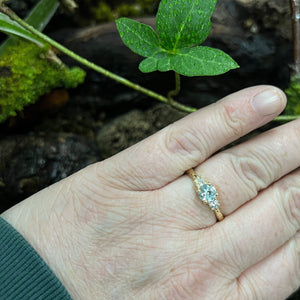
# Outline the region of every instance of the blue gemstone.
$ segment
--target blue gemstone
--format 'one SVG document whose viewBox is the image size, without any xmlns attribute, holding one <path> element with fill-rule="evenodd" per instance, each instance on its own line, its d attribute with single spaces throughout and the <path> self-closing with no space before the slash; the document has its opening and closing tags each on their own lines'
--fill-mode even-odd
<svg viewBox="0 0 300 300">
<path fill-rule="evenodd" d="M 207 203 L 214 202 L 212 201 L 216 200 L 216 196 L 217 192 L 214 186 L 210 184 L 205 184 L 201 186 L 199 190 L 199 197 L 203 202 Z"/>
</svg>

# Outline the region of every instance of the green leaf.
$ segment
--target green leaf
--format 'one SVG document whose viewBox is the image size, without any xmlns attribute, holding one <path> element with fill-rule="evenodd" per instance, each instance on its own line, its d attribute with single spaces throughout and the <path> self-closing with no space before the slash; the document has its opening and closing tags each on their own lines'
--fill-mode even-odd
<svg viewBox="0 0 300 300">
<path fill-rule="evenodd" d="M 153 29 L 149 26 L 138 22 L 128 18 L 121 18 L 116 21 L 117 28 L 120 34 L 121 38 L 125 44 L 127 46 L 134 52 L 142 56 L 147 57 L 151 56 L 158 51 L 160 51 L 159 40 L 157 35 Z"/>
<path fill-rule="evenodd" d="M 152 72 L 157 70 L 157 59 L 153 57 L 150 57 L 145 59 L 140 63 L 139 68 L 141 72 L 147 73 Z"/>
<path fill-rule="evenodd" d="M 43 46 L 44 42 L 39 39 L 34 35 L 25 29 L 20 25 L 16 22 L 11 20 L 8 16 L 0 12 L 0 31 L 10 35 L 14 35 L 20 37 L 21 37 L 29 41 L 33 42 L 39 46 Z"/>
<path fill-rule="evenodd" d="M 42 0 L 38 2 L 25 19 L 26 22 L 32 26 L 40 31 L 42 31 L 46 26 L 49 22 L 58 8 L 59 4 L 58 0 Z M 11 35 L 0 47 L 0 55 L 4 53 L 8 49 L 15 43 L 15 39 Z M 40 45 L 44 45 L 46 44 L 38 39 L 40 41 Z M 23 36 L 23 38 L 27 38 L 25 37 Z"/>
<path fill-rule="evenodd" d="M 25 19 L 26 22 L 38 30 L 42 32 L 51 19 L 59 6 L 59 4 L 58 0 L 40 0 Z"/>
<path fill-rule="evenodd" d="M 211 27 L 210 19 L 215 7 L 216 0 L 162 0 L 160 3 L 156 19 L 156 28 L 163 48 L 174 51 L 174 50 L 197 45 L 202 43 L 207 37 L 210 31 Z"/>
<path fill-rule="evenodd" d="M 187 76 L 209 76 L 222 74 L 228 71 L 239 67 L 237 63 L 228 55 L 221 50 L 202 46 L 197 46 L 199 47 L 181 49 L 178 53 L 172 54 L 162 51 L 147 59 L 141 62 L 139 67 L 142 72 L 165 71 L 173 70 L 178 73 Z"/>
<path fill-rule="evenodd" d="M 197 46 L 199 47 L 181 49 L 178 54 L 174 56 L 172 61 L 174 69 L 174 71 L 186 76 L 209 76 L 222 74 L 232 69 L 239 68 L 238 64 L 228 55 L 222 51 L 218 49 L 207 47 L 201 46 Z"/>
<path fill-rule="evenodd" d="M 158 36 L 151 27 L 133 20 L 126 18 L 117 19 L 117 27 L 123 41 L 131 50 L 140 55 L 147 58 L 138 65 L 141 71 L 146 73 L 158 70 L 163 72 L 173 70 L 178 73 L 187 76 L 209 76 L 222 74 L 230 70 L 238 67 L 237 63 L 228 55 L 220 50 L 207 47 L 194 46 L 203 42 L 208 35 L 211 27 L 210 19 L 215 7 L 216 0 L 162 0 L 160 4 L 156 19 L 156 23 Z"/>
</svg>

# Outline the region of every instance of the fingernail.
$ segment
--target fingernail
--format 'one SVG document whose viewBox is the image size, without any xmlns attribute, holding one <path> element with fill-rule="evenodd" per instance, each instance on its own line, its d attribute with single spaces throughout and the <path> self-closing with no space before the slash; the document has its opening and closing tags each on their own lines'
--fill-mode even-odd
<svg viewBox="0 0 300 300">
<path fill-rule="evenodd" d="M 252 100 L 252 105 L 255 111 L 262 115 L 262 116 L 266 116 L 274 114 L 279 112 L 282 105 L 281 100 L 277 92 L 273 90 L 266 90 L 256 95 Z"/>
</svg>

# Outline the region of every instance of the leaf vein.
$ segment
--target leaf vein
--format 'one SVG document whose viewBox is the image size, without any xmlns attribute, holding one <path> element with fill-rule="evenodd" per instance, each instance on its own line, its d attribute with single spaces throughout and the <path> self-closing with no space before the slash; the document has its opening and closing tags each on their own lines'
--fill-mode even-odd
<svg viewBox="0 0 300 300">
<path fill-rule="evenodd" d="M 151 46 L 152 46 L 152 43 L 148 40 L 144 38 L 146 37 L 143 37 L 143 36 L 139 34 L 126 24 L 123 24 L 124 26 L 125 27 L 132 33 L 136 35 L 138 35 L 136 36 L 140 38 L 139 39 L 143 41 L 147 44 Z"/>
<path fill-rule="evenodd" d="M 187 15 L 186 16 L 185 20 L 180 27 L 179 34 L 178 32 L 178 37 L 175 42 L 175 44 L 173 50 L 176 50 L 177 48 L 178 43 L 180 39 L 182 32 L 185 27 L 187 22 L 186 22 L 188 18 L 191 13 L 191 12 L 194 8 L 195 4 L 195 0 L 193 3 L 193 4 L 190 9 Z"/>
</svg>

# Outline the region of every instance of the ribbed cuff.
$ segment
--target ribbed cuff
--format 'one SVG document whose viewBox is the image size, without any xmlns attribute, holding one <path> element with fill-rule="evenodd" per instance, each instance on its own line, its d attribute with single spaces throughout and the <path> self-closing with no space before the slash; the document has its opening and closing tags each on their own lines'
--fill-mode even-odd
<svg viewBox="0 0 300 300">
<path fill-rule="evenodd" d="M 2 218 L 0 216 L 0 300 L 30 300 L 51 300 L 71 300 L 70 296 L 62 284 L 39 255 L 20 233 L 16 231 L 13 227 Z"/>
</svg>

